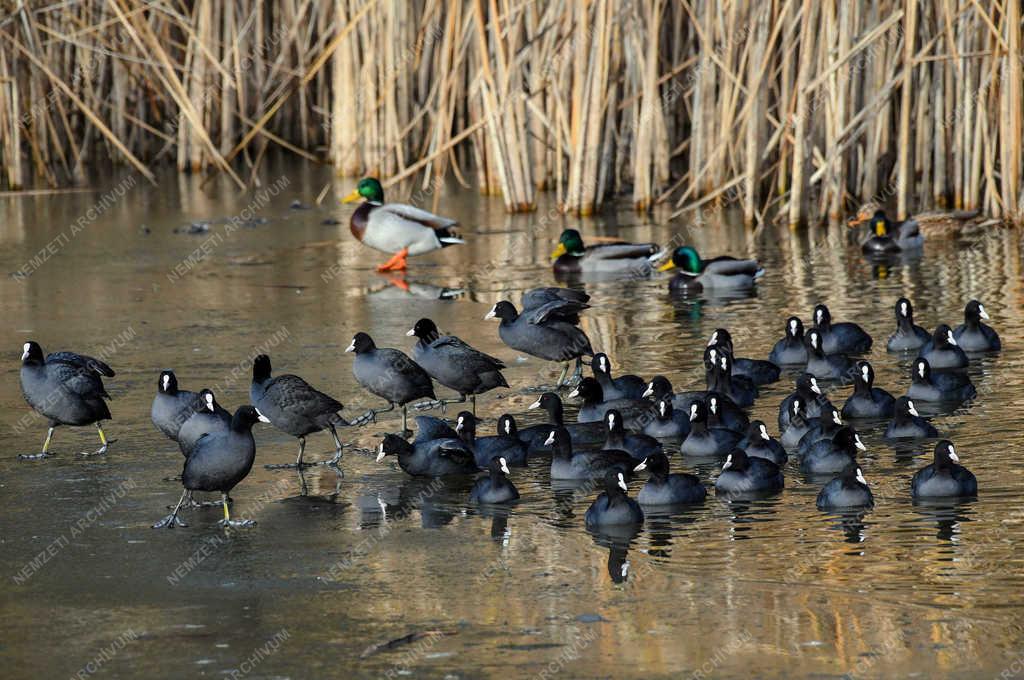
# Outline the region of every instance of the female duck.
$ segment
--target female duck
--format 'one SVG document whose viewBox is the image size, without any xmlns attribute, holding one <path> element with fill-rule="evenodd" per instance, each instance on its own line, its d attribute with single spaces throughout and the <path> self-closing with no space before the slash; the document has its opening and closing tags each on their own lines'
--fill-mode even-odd
<svg viewBox="0 0 1024 680">
<path fill-rule="evenodd" d="M 784 486 L 784 479 L 782 471 L 778 465 L 764 458 L 750 457 L 742 450 L 737 449 L 728 456 L 722 467 L 722 471 L 715 483 L 717 494 L 741 495 L 751 493 L 761 493 L 781 490 Z"/>
<path fill-rule="evenodd" d="M 637 500 L 641 505 L 658 506 L 697 503 L 702 502 L 706 497 L 707 492 L 701 481 L 696 475 L 684 473 L 670 473 L 669 460 L 663 453 L 656 453 L 649 456 L 634 468 L 634 472 L 648 471 L 649 479 L 638 494 Z"/>
<path fill-rule="evenodd" d="M 350 217 L 350 231 L 357 240 L 377 250 L 392 254 L 391 259 L 377 267 L 378 271 L 404 271 L 407 267 L 406 257 L 420 255 L 464 242 L 454 232 L 455 220 L 435 215 L 427 211 L 406 204 L 384 204 L 383 188 L 376 178 L 364 178 L 358 184 L 356 189 L 343 199 L 342 203 L 349 203 L 362 198 L 366 199 Z"/>
<path fill-rule="evenodd" d="M 916 472 L 911 481 L 911 490 L 913 498 L 944 497 L 968 497 L 977 495 L 977 481 L 975 475 L 959 464 L 959 458 L 951 441 L 942 439 L 935 445 L 933 463 Z"/>
<path fill-rule="evenodd" d="M 620 526 L 641 525 L 644 520 L 644 514 L 638 503 L 627 495 L 628 490 L 623 473 L 610 470 L 605 474 L 604 492 L 599 495 L 586 512 L 585 517 L 586 526 L 590 528 L 606 526 Z"/>
<path fill-rule="evenodd" d="M 708 260 L 702 260 L 696 249 L 690 246 L 681 246 L 674 250 L 670 259 L 660 267 L 658 271 L 667 271 L 678 268 L 679 272 L 669 283 L 670 290 L 697 292 L 708 289 L 723 291 L 747 290 L 753 288 L 756 280 L 765 274 L 756 259 L 739 259 L 729 256 L 721 256 Z"/>
<path fill-rule="evenodd" d="M 930 334 L 923 328 L 915 324 L 913 320 L 913 306 L 908 298 L 900 297 L 895 304 L 895 313 L 897 326 L 895 332 L 888 338 L 887 347 L 888 352 L 899 352 L 919 349 L 930 340 Z"/>
<path fill-rule="evenodd" d="M 873 495 L 860 468 L 854 463 L 843 468 L 839 475 L 824 486 L 819 493 L 816 500 L 816 506 L 822 510 L 864 508 L 871 508 L 874 504 Z"/>
<path fill-rule="evenodd" d="M 842 416 L 847 419 L 860 418 L 886 418 L 892 416 L 896 399 L 884 389 L 873 386 L 874 372 L 869 362 L 860 360 L 856 365 L 853 394 L 847 399 L 842 410 Z"/>
<path fill-rule="evenodd" d="M 975 352 L 992 351 L 1000 351 L 1001 343 L 998 333 L 991 327 L 981 322 L 990 318 L 983 305 L 978 300 L 971 300 L 966 306 L 964 312 L 965 321 L 953 331 L 953 335 L 959 347 L 965 351 Z"/>
<path fill-rule="evenodd" d="M 940 324 L 934 331 L 930 340 L 922 347 L 918 356 L 927 360 L 932 368 L 937 370 L 966 368 L 970 362 L 963 349 L 959 347 L 951 328 L 945 324 Z"/>
<path fill-rule="evenodd" d="M 908 439 L 933 438 L 938 436 L 938 431 L 933 425 L 919 415 L 912 400 L 905 396 L 903 396 L 896 400 L 894 418 L 888 425 L 884 434 L 885 439 Z"/>
<path fill-rule="evenodd" d="M 653 262 L 660 257 L 659 247 L 654 243 L 637 244 L 625 242 L 602 243 L 586 247 L 578 230 L 566 229 L 561 234 L 558 243 L 551 256 L 556 275 L 570 275 L 583 273 L 622 274 L 645 276 L 653 271 Z"/>
</svg>

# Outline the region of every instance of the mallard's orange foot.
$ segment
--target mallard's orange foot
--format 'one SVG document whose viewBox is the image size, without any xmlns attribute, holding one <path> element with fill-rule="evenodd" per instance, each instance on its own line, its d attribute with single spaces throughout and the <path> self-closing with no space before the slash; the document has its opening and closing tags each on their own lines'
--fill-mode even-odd
<svg viewBox="0 0 1024 680">
<path fill-rule="evenodd" d="M 406 259 L 408 254 L 408 249 L 404 249 L 397 253 L 385 263 L 377 267 L 377 272 L 398 271 L 405 271 L 407 268 L 407 263 Z"/>
</svg>

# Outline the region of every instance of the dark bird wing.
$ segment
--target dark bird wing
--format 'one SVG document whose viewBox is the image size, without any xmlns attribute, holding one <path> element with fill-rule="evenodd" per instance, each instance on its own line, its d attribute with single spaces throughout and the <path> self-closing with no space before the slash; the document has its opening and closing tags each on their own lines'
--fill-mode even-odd
<svg viewBox="0 0 1024 680">
<path fill-rule="evenodd" d="M 578 290 L 560 287 L 541 287 L 522 292 L 521 305 L 523 309 L 529 309 L 538 307 L 550 302 L 560 301 L 573 302 L 584 304 L 589 301 L 590 296 L 583 292 Z"/>
<path fill-rule="evenodd" d="M 463 441 L 457 438 L 440 440 L 437 447 L 438 454 L 451 460 L 462 466 L 475 466 L 475 458 L 473 453 L 466 445 Z"/>
<path fill-rule="evenodd" d="M 414 417 L 417 428 L 417 435 L 415 441 L 429 441 L 442 438 L 459 439 L 458 433 L 444 420 L 433 416 L 427 416 L 423 415 Z"/>
<path fill-rule="evenodd" d="M 539 307 L 523 310 L 522 314 L 530 324 L 537 325 L 557 320 L 573 324 L 578 323 L 579 313 L 588 308 L 587 304 L 571 301 L 556 300 L 544 304 Z"/>
<path fill-rule="evenodd" d="M 115 373 L 113 369 L 103 361 L 87 355 L 81 355 L 74 352 L 66 351 L 59 351 L 47 355 L 46 362 L 60 362 L 74 365 L 79 367 L 86 368 L 101 376 L 114 377 Z"/>
<path fill-rule="evenodd" d="M 589 339 L 582 329 L 570 323 L 555 320 L 546 324 L 546 327 L 560 332 L 566 336 L 569 342 L 565 345 L 561 360 L 567 360 L 575 358 L 580 355 L 593 356 L 593 350 Z"/>
<path fill-rule="evenodd" d="M 392 348 L 381 348 L 376 351 L 384 360 L 390 370 L 400 374 L 420 391 L 433 397 L 433 385 L 431 377 L 422 367 L 402 351 Z"/>
<path fill-rule="evenodd" d="M 586 248 L 585 257 L 599 259 L 627 259 L 648 258 L 659 253 L 658 244 L 646 243 L 640 244 L 623 242 L 621 243 L 609 243 L 593 245 Z"/>
<path fill-rule="evenodd" d="M 93 398 L 100 397 L 109 398 L 101 379 L 97 373 L 83 365 L 78 365 L 61 361 L 56 361 L 47 365 L 48 376 L 59 384 L 62 390 L 75 395 L 86 398 Z"/>
<path fill-rule="evenodd" d="M 287 374 L 275 377 L 266 388 L 266 394 L 270 397 L 283 409 L 311 417 L 336 413 L 344 408 L 343 404 L 331 397 L 315 389 L 300 377 L 293 375 Z"/>
<path fill-rule="evenodd" d="M 493 371 L 503 369 L 507 366 L 503 362 L 474 348 L 457 337 L 448 335 L 439 337 L 431 343 L 431 347 L 440 351 L 453 360 L 463 362 L 478 372 L 483 371 Z"/>
</svg>

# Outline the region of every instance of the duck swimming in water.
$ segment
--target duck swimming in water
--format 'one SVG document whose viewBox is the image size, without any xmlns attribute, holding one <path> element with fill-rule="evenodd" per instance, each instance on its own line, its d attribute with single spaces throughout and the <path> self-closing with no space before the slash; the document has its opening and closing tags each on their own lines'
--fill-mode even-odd
<svg viewBox="0 0 1024 680">
<path fill-rule="evenodd" d="M 361 197 L 366 199 L 350 217 L 350 231 L 357 240 L 373 248 L 393 255 L 390 260 L 377 267 L 378 271 L 404 271 L 407 267 L 406 257 L 420 255 L 464 242 L 452 231 L 457 221 L 405 204 L 385 204 L 383 188 L 376 178 L 364 178 L 358 184 L 356 189 L 342 200 L 343 204 L 353 202 Z"/>
<path fill-rule="evenodd" d="M 724 290 L 740 290 L 753 288 L 755 281 L 763 275 L 764 271 L 755 259 L 740 259 L 729 256 L 721 256 L 708 260 L 702 260 L 696 249 L 691 246 L 677 247 L 669 260 L 659 267 L 659 271 L 667 271 L 678 268 L 679 272 L 669 283 L 670 290 L 697 292 L 707 289 Z"/>
<path fill-rule="evenodd" d="M 897 223 L 889 220 L 883 210 L 878 210 L 869 218 L 862 214 L 849 223 L 849 227 L 855 227 L 869 220 L 873 235 L 862 244 L 862 252 L 867 255 L 880 255 L 893 254 L 908 250 L 923 248 L 924 238 L 920 231 L 918 221 L 910 219 Z"/>
<path fill-rule="evenodd" d="M 566 229 L 562 233 L 551 257 L 555 273 L 566 275 L 585 273 L 610 274 L 619 273 L 646 276 L 653 272 L 653 262 L 661 257 L 659 245 L 652 243 L 607 242 L 589 246 L 585 246 L 580 232 L 575 229 Z"/>
</svg>

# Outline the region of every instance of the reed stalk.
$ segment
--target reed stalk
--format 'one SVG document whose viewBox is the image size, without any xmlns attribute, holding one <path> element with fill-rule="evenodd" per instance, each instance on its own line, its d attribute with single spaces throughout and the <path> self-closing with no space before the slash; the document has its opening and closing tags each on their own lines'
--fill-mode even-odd
<svg viewBox="0 0 1024 680">
<path fill-rule="evenodd" d="M 564 212 L 587 216 L 621 196 L 643 212 L 671 202 L 677 215 L 695 205 L 739 201 L 746 222 L 775 218 L 795 223 L 840 219 L 865 202 L 888 204 L 900 216 L 940 207 L 979 209 L 1019 223 L 1024 219 L 1024 79 L 1021 6 L 1005 0 L 674 0 L 266 0 L 153 2 L 148 0 L 110 0 L 106 2 L 18 3 L 0 19 L 0 184 L 9 189 L 52 189 L 86 183 L 92 167 L 114 162 L 151 179 L 157 164 L 173 162 L 182 172 L 225 173 L 240 187 L 258 180 L 261 161 L 271 152 L 330 162 L 340 176 L 380 175 L 400 192 L 448 177 L 501 197 L 508 211 L 533 211 L 539 191 L 552 191 Z"/>
</svg>

